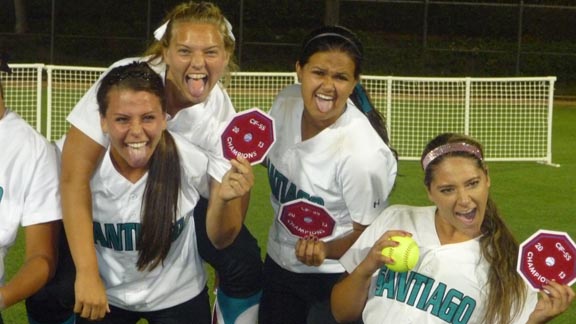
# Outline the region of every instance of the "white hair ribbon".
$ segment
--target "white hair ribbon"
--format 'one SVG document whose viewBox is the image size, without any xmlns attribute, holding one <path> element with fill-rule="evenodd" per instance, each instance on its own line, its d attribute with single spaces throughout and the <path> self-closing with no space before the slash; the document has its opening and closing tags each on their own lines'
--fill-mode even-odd
<svg viewBox="0 0 576 324">
<path fill-rule="evenodd" d="M 232 31 L 232 26 L 230 22 L 225 18 L 224 17 L 224 21 L 228 32 L 228 36 L 235 42 L 236 40 L 234 35 Z"/>
<path fill-rule="evenodd" d="M 165 33 L 169 22 L 171 20 L 168 20 L 154 31 L 154 38 L 159 41 L 161 40 Z M 224 17 L 224 22 L 226 27 L 228 36 L 235 42 L 236 40 L 232 31 L 232 26 L 230 22 L 225 18 Z"/>
<path fill-rule="evenodd" d="M 159 41 L 161 40 L 164 35 L 166 31 L 167 26 L 169 22 L 169 20 L 168 20 L 154 31 L 154 38 Z"/>
</svg>

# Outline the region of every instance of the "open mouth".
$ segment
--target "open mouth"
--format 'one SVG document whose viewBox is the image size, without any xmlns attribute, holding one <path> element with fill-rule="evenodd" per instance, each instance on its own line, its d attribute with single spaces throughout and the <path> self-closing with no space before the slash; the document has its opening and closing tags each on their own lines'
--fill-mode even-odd
<svg viewBox="0 0 576 324">
<path fill-rule="evenodd" d="M 190 74 L 186 75 L 186 82 L 188 89 L 189 93 L 194 97 L 199 97 L 204 93 L 205 87 L 208 81 L 208 75 L 206 74 L 202 74 L 197 73 L 193 74 Z"/>
<path fill-rule="evenodd" d="M 147 142 L 140 142 L 136 143 L 126 143 L 126 147 L 127 146 L 132 149 L 139 149 L 145 146 Z"/>
<path fill-rule="evenodd" d="M 148 162 L 149 158 L 148 153 L 149 152 L 148 147 L 148 141 L 143 141 L 141 142 L 126 143 L 125 158 L 127 162 L 131 167 L 136 168 L 144 167 Z"/>
<path fill-rule="evenodd" d="M 475 218 L 477 213 L 477 209 L 475 208 L 469 211 L 457 212 L 455 213 L 458 218 L 467 223 L 471 223 Z"/>
<path fill-rule="evenodd" d="M 317 93 L 315 96 L 315 101 L 318 108 L 321 112 L 325 113 L 329 111 L 333 108 L 334 101 L 334 97 L 332 96 Z"/>
</svg>

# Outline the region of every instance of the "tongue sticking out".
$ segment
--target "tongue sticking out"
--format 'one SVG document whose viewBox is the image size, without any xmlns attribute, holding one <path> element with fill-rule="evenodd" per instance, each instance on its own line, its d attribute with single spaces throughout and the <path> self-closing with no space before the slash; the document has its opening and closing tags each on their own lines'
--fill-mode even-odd
<svg viewBox="0 0 576 324">
<path fill-rule="evenodd" d="M 195 79 L 191 78 L 187 80 L 187 82 L 188 90 L 193 97 L 200 97 L 202 94 L 204 90 L 205 83 L 203 78 L 199 79 Z"/>
<path fill-rule="evenodd" d="M 145 166 L 148 162 L 147 153 L 146 155 L 147 150 L 146 147 L 136 148 L 138 149 L 129 147 L 127 148 L 128 156 L 128 161 L 127 161 L 130 166 L 134 168 L 140 168 Z"/>
<path fill-rule="evenodd" d="M 332 109 L 333 103 L 333 101 L 331 100 L 325 100 L 318 98 L 316 98 L 316 104 L 320 112 L 325 113 Z"/>
</svg>

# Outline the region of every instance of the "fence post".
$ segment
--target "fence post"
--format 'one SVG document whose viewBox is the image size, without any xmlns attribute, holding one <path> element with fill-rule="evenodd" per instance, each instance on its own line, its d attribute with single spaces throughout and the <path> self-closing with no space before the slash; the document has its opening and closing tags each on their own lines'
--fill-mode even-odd
<svg viewBox="0 0 576 324">
<path fill-rule="evenodd" d="M 516 76 L 520 75 L 520 65 L 522 46 L 523 22 L 524 4 L 524 0 L 519 0 L 518 22 L 517 44 L 516 66 Z"/>
<path fill-rule="evenodd" d="M 339 18 L 340 14 L 339 11 L 339 7 L 340 1 L 338 0 L 325 0 L 325 17 L 324 21 L 325 25 L 335 25 L 339 23 Z"/>
</svg>

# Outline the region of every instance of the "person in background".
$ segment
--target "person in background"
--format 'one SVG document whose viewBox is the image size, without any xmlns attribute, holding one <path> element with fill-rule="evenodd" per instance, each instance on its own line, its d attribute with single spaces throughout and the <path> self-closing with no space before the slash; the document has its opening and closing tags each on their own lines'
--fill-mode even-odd
<svg viewBox="0 0 576 324">
<path fill-rule="evenodd" d="M 58 254 L 56 246 L 58 241 L 61 216 L 57 160 L 55 148 L 41 135 L 29 125 L 17 114 L 6 107 L 4 89 L 0 80 L 0 146 L 2 150 L 2 158 L 0 158 L 0 310 L 7 308 L 37 292 L 54 276 Z M 25 250 L 24 262 L 10 280 L 5 282 L 5 273 L 4 262 L 9 247 L 14 244 L 20 226 L 23 227 Z M 6 60 L 7 55 L 1 55 L 0 60 L 0 74 L 11 72 Z M 4 322 L 0 314 L 0 323 Z"/>
<path fill-rule="evenodd" d="M 268 238 L 267 253 L 264 268 L 264 284 L 258 323 L 330 323 L 334 321 L 329 310 L 330 289 L 345 270 L 337 261 L 362 232 L 388 204 L 388 197 L 393 188 L 397 170 L 396 154 L 390 147 L 384 121 L 369 99 L 360 82 L 363 59 L 363 47 L 354 33 L 342 26 L 326 26 L 313 31 L 305 39 L 295 68 L 301 83 L 287 87 L 277 95 L 270 112 L 276 123 L 277 140 L 270 150 L 266 161 L 271 192 L 270 198 L 275 214 Z M 321 239 L 314 235 L 295 237 L 279 220 L 281 206 L 299 198 L 304 198 L 325 208 L 335 220 L 334 232 L 329 236 Z"/>
<path fill-rule="evenodd" d="M 219 80 L 223 79 L 234 66 L 233 61 L 235 42 L 230 23 L 226 20 L 217 6 L 209 2 L 188 1 L 175 6 L 167 15 L 162 26 L 155 33 L 156 40 L 151 46 L 144 57 L 136 58 L 140 61 L 146 61 L 164 81 L 168 116 L 167 127 L 202 149 L 210 161 L 209 166 L 215 175 L 211 191 L 218 191 L 219 181 L 230 167 L 230 162 L 224 158 L 219 145 L 219 132 L 233 117 L 235 112 L 229 97 Z M 262 262 L 258 243 L 243 223 L 249 200 L 249 193 L 233 202 L 236 206 L 226 218 L 238 220 L 226 230 L 229 234 L 217 241 L 212 241 L 209 234 L 217 230 L 218 220 L 206 218 L 207 199 L 200 200 L 195 210 L 196 231 L 200 256 L 214 268 L 218 276 L 218 288 L 216 293 L 215 314 L 220 314 L 216 320 L 221 323 L 256 323 L 258 305 L 261 292 Z M 64 222 L 69 240 L 81 239 L 86 234 L 70 229 L 91 226 L 90 178 L 102 158 L 109 141 L 101 130 L 96 99 L 97 86 L 93 86 L 78 103 L 67 119 L 72 126 L 67 135 L 63 148 L 61 186 Z M 76 311 L 81 312 L 90 302 L 95 291 L 102 297 L 102 291 L 85 281 L 85 267 L 93 269 L 96 259 L 91 259 L 88 264 L 77 264 L 76 289 Z M 128 58 L 114 63 L 111 68 L 131 63 L 135 58 Z M 78 246 L 71 244 L 72 255 L 76 254 Z"/>
<path fill-rule="evenodd" d="M 503 220 L 489 194 L 491 183 L 481 144 L 469 137 L 452 133 L 444 133 L 431 140 L 426 146 L 421 157 L 425 187 L 433 206 L 421 207 L 398 205 L 388 207 L 374 223 L 368 227 L 356 242 L 340 260 L 348 274 L 334 286 L 331 298 L 332 308 L 335 318 L 340 322 L 356 321 L 361 317 L 364 323 L 472 323 L 527 324 L 546 323 L 566 310 L 574 299 L 574 293 L 570 287 L 552 281 L 544 285 L 538 301 L 537 294 L 529 289 L 516 270 L 519 245 Z M 384 247 L 398 245 L 390 238 L 397 235 L 413 237 L 420 247 L 420 258 L 414 269 L 408 272 L 398 274 L 385 266 L 395 261 L 380 254 Z"/>
</svg>

